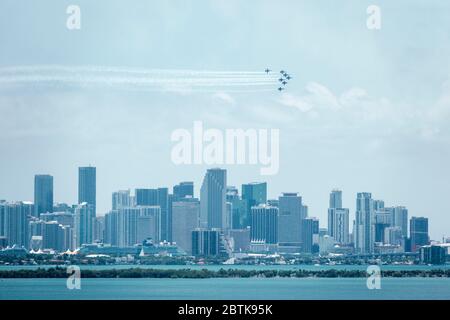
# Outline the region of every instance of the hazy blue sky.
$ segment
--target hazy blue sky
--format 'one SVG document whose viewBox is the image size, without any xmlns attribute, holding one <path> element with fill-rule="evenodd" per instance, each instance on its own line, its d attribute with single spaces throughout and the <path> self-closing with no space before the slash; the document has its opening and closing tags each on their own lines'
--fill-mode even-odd
<svg viewBox="0 0 450 320">
<path fill-rule="evenodd" d="M 197 194 L 206 166 L 175 166 L 170 160 L 170 133 L 177 128 L 191 129 L 194 120 L 202 120 L 207 128 L 280 128 L 281 142 L 279 175 L 261 178 L 258 166 L 229 166 L 229 184 L 239 186 L 243 182 L 267 180 L 270 198 L 284 191 L 298 191 L 310 209 L 310 215 L 319 217 L 325 227 L 329 191 L 336 187 L 344 191 L 344 203 L 354 215 L 356 192 L 371 191 L 375 199 L 384 199 L 387 205 L 405 205 L 412 216 L 430 217 L 431 236 L 435 239 L 450 235 L 450 25 L 448 1 L 235 1 L 231 0 L 215 1 L 120 1 L 49 1 L 1 0 L 0 7 L 0 200 L 33 200 L 33 174 L 46 172 L 55 176 L 55 201 L 73 203 L 77 201 L 77 166 L 92 164 L 97 167 L 98 212 L 102 214 L 110 208 L 111 192 L 120 189 L 143 187 L 171 186 L 179 181 L 194 180 Z M 54 84 L 50 86 L 37 82 L 13 83 L 15 67 L 44 65 L 117 67 L 141 69 L 176 69 L 232 71 L 261 71 L 266 67 L 287 69 L 295 78 L 285 93 L 216 90 L 134 90 L 128 86 Z M 368 30 L 366 9 L 369 4 L 378 4 L 382 11 L 382 29 L 377 31 Z M 66 7 L 75 3 L 81 7 L 81 30 L 71 31 L 66 28 Z"/>
</svg>

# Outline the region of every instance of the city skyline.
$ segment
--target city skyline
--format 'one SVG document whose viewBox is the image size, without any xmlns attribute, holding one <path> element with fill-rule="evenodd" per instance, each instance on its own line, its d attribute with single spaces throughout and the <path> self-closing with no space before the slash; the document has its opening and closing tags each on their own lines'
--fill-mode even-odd
<svg viewBox="0 0 450 320">
<path fill-rule="evenodd" d="M 258 4 L 234 1 L 175 1 L 170 3 L 137 1 L 140 11 L 116 1 L 114 6 L 104 1 L 78 1 L 82 18 L 80 30 L 67 30 L 67 5 L 45 0 L 36 3 L 9 1 L 0 3 L 0 21 L 7 21 L 8 26 L 0 29 L 2 48 L 0 55 L 0 126 L 2 130 L 0 149 L 5 151 L 0 163 L 0 194 L 2 198 L 32 200 L 34 191 L 29 182 L 37 172 L 54 175 L 55 200 L 72 203 L 77 201 L 75 168 L 93 163 L 99 168 L 97 183 L 97 210 L 103 215 L 109 207 L 111 191 L 120 189 L 172 185 L 182 180 L 193 180 L 199 187 L 207 165 L 175 165 L 171 160 L 171 133 L 181 128 L 192 128 L 195 121 L 202 121 L 206 129 L 280 129 L 280 163 L 278 175 L 265 178 L 258 175 L 261 166 L 241 165 L 223 167 L 230 170 L 229 180 L 238 185 L 263 178 L 268 184 L 269 197 L 274 197 L 285 191 L 298 191 L 307 201 L 315 216 L 326 220 L 328 191 L 336 187 L 342 188 L 344 205 L 353 216 L 356 209 L 355 194 L 366 191 L 390 204 L 404 205 L 415 215 L 425 215 L 438 222 L 430 226 L 433 238 L 440 238 L 450 230 L 450 204 L 445 200 L 450 186 L 450 133 L 449 129 L 450 61 L 448 3 L 434 0 L 428 2 L 433 11 L 424 10 L 420 1 L 378 1 L 383 16 L 381 30 L 367 29 L 367 2 L 349 0 L 349 5 L 327 0 L 327 11 L 319 2 L 287 0 L 284 5 L 265 0 Z M 242 87 L 218 88 L 171 87 L 153 91 L 126 85 L 111 86 L 111 71 L 99 73 L 104 82 L 92 84 L 89 77 L 91 70 L 123 70 L 118 74 L 128 81 L 124 74 L 173 72 L 258 73 L 265 77 L 265 68 L 288 71 L 293 77 L 287 90 L 252 91 Z M 85 82 L 41 82 L 49 76 L 56 76 L 49 69 L 81 74 Z M 81 70 L 89 70 L 87 77 Z"/>
<path fill-rule="evenodd" d="M 352 222 L 356 223 L 354 239 L 358 239 L 358 233 L 362 232 L 362 238 L 368 239 L 369 244 L 357 244 L 359 240 L 356 240 L 355 246 L 372 246 L 376 239 L 373 233 L 373 238 L 364 236 L 364 232 L 373 232 L 369 230 L 357 231 L 358 219 L 367 219 L 362 216 L 358 218 L 357 209 L 353 212 L 344 206 L 343 190 L 336 188 L 331 189 L 328 194 L 328 209 L 323 218 L 313 211 L 309 213 L 311 209 L 306 200 L 306 205 L 300 192 L 282 192 L 277 196 L 268 196 L 267 189 L 267 182 L 259 181 L 254 181 L 241 184 L 236 190 L 240 198 L 245 199 L 250 206 L 247 210 L 261 205 L 270 207 L 270 201 L 286 201 L 291 198 L 299 202 L 288 206 L 295 207 L 301 220 L 308 218 L 317 218 L 320 222 L 320 228 L 327 228 L 329 234 L 342 243 L 352 242 L 348 238 L 352 233 Z M 184 197 L 190 197 L 194 200 L 201 200 L 201 188 L 196 192 L 194 181 L 180 181 L 172 186 L 151 188 L 130 188 L 123 190 L 115 190 L 110 193 L 110 207 L 103 213 L 96 213 L 94 204 L 90 204 L 93 208 L 93 216 L 102 217 L 114 210 L 115 204 L 125 200 L 123 207 L 133 207 L 133 204 L 129 202 L 132 196 L 134 200 L 134 206 L 161 206 L 163 225 L 160 238 L 171 240 L 170 220 L 169 213 L 170 209 L 164 206 L 179 201 Z M 363 206 L 372 206 L 368 203 L 359 201 L 368 198 L 373 202 L 372 213 L 374 220 L 376 214 L 380 214 L 380 210 L 395 210 L 387 213 L 393 217 L 392 226 L 400 228 L 403 237 L 407 236 L 408 226 L 413 223 L 408 219 L 408 211 L 407 206 L 400 206 L 396 204 L 386 205 L 384 201 L 372 198 L 372 193 L 366 192 L 358 192 L 355 196 L 356 208 Z M 202 219 L 201 206 L 199 206 L 199 228 L 220 228 L 226 225 L 225 219 L 219 226 L 217 218 L 213 218 L 214 224 L 210 224 L 206 210 L 202 215 L 207 217 Z M 78 173 L 80 177 L 86 174 L 83 170 L 88 169 L 93 172 L 93 180 L 89 182 L 94 185 L 94 190 L 90 190 L 94 197 L 91 201 L 96 202 L 95 196 L 96 192 L 96 167 L 90 165 L 86 167 L 79 167 Z M 51 188 L 53 197 L 53 186 L 54 176 L 47 174 L 36 174 L 34 188 L 41 189 L 41 185 L 36 183 L 36 179 L 50 179 L 52 183 Z M 85 201 L 77 202 L 69 202 L 53 201 L 54 205 L 73 205 L 77 209 L 89 204 Z M 206 170 L 203 183 L 211 172 L 224 172 L 226 183 L 229 170 L 220 168 L 211 168 Z M 230 187 L 237 187 L 232 184 L 223 186 L 223 203 L 234 202 L 225 197 Z M 433 238 L 427 223 L 427 231 L 431 240 L 439 241 L 449 234 L 444 234 L 440 237 Z M 34 205 L 33 201 L 4 199 L 0 198 L 8 203 L 23 202 Z M 86 182 L 82 179 L 78 180 L 78 192 Z M 420 219 L 429 216 L 409 214 L 411 218 Z M 261 198 L 259 202 L 251 199 L 248 193 Z M 171 190 L 184 196 L 177 198 L 175 193 L 168 191 Z M 225 209 L 220 215 L 223 220 L 226 214 Z M 335 230 L 340 230 L 341 235 L 334 235 Z M 402 216 L 402 212 L 397 210 L 406 210 L 406 215 Z M 229 220 L 227 228 L 233 228 Z M 45 213 L 53 213 L 53 208 Z M 248 217 L 247 226 L 252 218 Z M 158 200 L 164 195 L 164 201 Z M 346 236 L 342 230 L 348 230 Z M 32 212 L 35 217 L 36 208 Z M 335 222 L 333 217 L 339 217 Z M 286 227 L 292 224 L 287 222 Z M 220 198 L 215 197 L 214 202 Z M 342 224 L 334 226 L 334 223 Z M 302 225 L 296 226 L 301 229 Z M 207 192 L 204 199 L 208 197 Z M 300 232 L 295 232 L 300 236 Z"/>
</svg>

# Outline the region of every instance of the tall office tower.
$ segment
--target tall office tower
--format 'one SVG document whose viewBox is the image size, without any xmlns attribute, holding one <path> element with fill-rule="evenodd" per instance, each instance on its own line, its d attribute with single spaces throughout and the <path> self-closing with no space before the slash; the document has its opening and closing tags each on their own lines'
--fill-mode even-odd
<svg viewBox="0 0 450 320">
<path fill-rule="evenodd" d="M 330 194 L 329 203 L 329 208 L 342 208 L 342 191 L 337 189 L 333 189 Z"/>
<path fill-rule="evenodd" d="M 160 222 L 160 230 L 159 241 L 169 240 L 170 223 L 169 218 L 169 199 L 168 188 L 159 188 L 155 189 L 135 189 L 136 202 L 136 206 L 160 206 L 161 211 Z"/>
<path fill-rule="evenodd" d="M 32 203 L 28 202 L 16 202 L 14 203 L 7 203 L 4 208 L 5 220 L 5 233 L 7 240 L 9 246 L 17 245 L 18 246 L 22 246 L 28 249 L 29 243 L 29 219 L 34 213 L 34 207 Z"/>
<path fill-rule="evenodd" d="M 247 201 L 242 199 L 239 195 L 238 189 L 233 186 L 228 186 L 226 194 L 226 202 L 231 204 L 231 219 L 232 223 L 231 228 L 234 229 L 245 229 L 246 222 L 247 218 L 246 215 L 247 205 Z"/>
<path fill-rule="evenodd" d="M 66 242 L 66 236 L 67 228 L 59 224 L 55 221 L 44 222 L 43 235 L 42 234 L 43 243 L 43 249 L 52 249 L 58 252 L 63 252 L 70 248 L 70 244 Z"/>
<path fill-rule="evenodd" d="M 312 254 L 319 253 L 319 220 L 315 218 L 306 218 L 302 220 L 302 252 Z"/>
<path fill-rule="evenodd" d="M 392 215 L 391 219 L 392 225 L 392 226 L 396 227 L 400 227 L 402 231 L 402 236 L 407 238 L 408 234 L 408 209 L 402 206 L 398 206 L 396 207 L 389 208 L 389 209 Z"/>
<path fill-rule="evenodd" d="M 200 203 L 198 199 L 194 198 L 184 198 L 184 201 L 177 201 L 173 202 L 172 207 L 172 241 L 176 243 L 178 247 L 182 249 L 188 253 L 188 254 L 192 254 L 192 232 L 199 227 Z"/>
<path fill-rule="evenodd" d="M 123 208 L 119 209 L 118 230 L 118 247 L 126 247 L 133 246 L 138 243 L 137 238 L 138 219 L 140 215 L 140 210 L 136 207 L 132 207 L 128 208 Z"/>
<path fill-rule="evenodd" d="M 94 220 L 94 229 L 93 238 L 94 242 L 98 242 L 103 243 L 104 237 L 105 217 L 103 216 L 99 217 L 95 217 Z"/>
<path fill-rule="evenodd" d="M 385 208 L 385 204 L 383 200 L 373 200 L 373 205 L 374 211 L 378 211 L 381 210 Z"/>
<path fill-rule="evenodd" d="M 197 256 L 216 256 L 220 254 L 220 241 L 221 239 L 220 230 L 216 229 L 211 230 L 198 228 L 192 232 L 192 255 Z"/>
<path fill-rule="evenodd" d="M 34 216 L 38 218 L 41 213 L 49 213 L 53 212 L 53 176 L 49 175 L 35 175 L 34 182 Z"/>
<path fill-rule="evenodd" d="M 384 231 L 385 233 L 384 238 L 384 242 L 385 244 L 396 245 L 402 245 L 402 243 L 404 238 L 402 234 L 402 229 L 399 227 L 396 226 L 392 227 L 387 227 Z"/>
<path fill-rule="evenodd" d="M 182 198 L 189 197 L 193 198 L 194 196 L 194 183 L 192 182 L 182 182 L 173 187 L 173 192 L 174 200 L 177 201 Z"/>
<path fill-rule="evenodd" d="M 88 167 L 79 167 L 78 186 L 78 204 L 85 203 L 91 205 L 94 216 L 96 216 L 96 168 L 90 166 Z"/>
<path fill-rule="evenodd" d="M 385 235 L 385 229 L 391 226 L 392 226 L 392 210 L 389 208 L 380 208 L 374 211 L 374 228 L 375 236 L 374 241 L 380 243 L 384 243 L 385 241 L 384 237 Z"/>
<path fill-rule="evenodd" d="M 137 207 L 139 210 L 139 215 L 138 219 L 137 232 L 136 243 L 138 244 L 142 243 L 145 239 L 151 239 L 156 242 L 161 239 L 161 210 L 160 206 L 143 206 Z"/>
<path fill-rule="evenodd" d="M 131 201 L 130 190 L 120 190 L 112 193 L 112 210 L 118 210 L 119 208 L 126 207 L 131 207 L 132 205 Z"/>
<path fill-rule="evenodd" d="M 74 241 L 76 248 L 80 248 L 84 244 L 90 244 L 93 242 L 94 224 L 95 216 L 94 209 L 93 205 L 86 203 L 88 202 L 83 202 L 78 205 L 75 209 L 75 220 L 74 237 L 75 237 Z"/>
<path fill-rule="evenodd" d="M 410 221 L 410 228 L 411 248 L 411 252 L 416 252 L 421 246 L 429 245 L 428 222 L 428 218 L 420 217 L 412 217 Z"/>
<path fill-rule="evenodd" d="M 0 200 L 0 237 L 6 237 L 6 201 Z"/>
<path fill-rule="evenodd" d="M 336 242 L 340 244 L 347 244 L 351 242 L 349 236 L 349 209 L 345 208 L 331 208 L 328 210 L 329 222 L 329 228 L 333 228 L 331 230 L 327 230 L 328 234 L 333 237 Z M 330 215 L 333 223 L 330 224 Z"/>
<path fill-rule="evenodd" d="M 135 189 L 135 199 L 136 201 L 135 205 L 138 206 L 150 206 L 157 205 L 158 191 L 157 189 Z"/>
<path fill-rule="evenodd" d="M 242 184 L 242 199 L 246 201 L 247 208 L 246 209 L 246 215 L 244 219 L 244 228 L 250 225 L 251 213 L 251 209 L 253 206 L 257 206 L 261 204 L 267 204 L 267 182 L 252 182 L 254 183 Z"/>
<path fill-rule="evenodd" d="M 330 236 L 334 237 L 335 223 L 335 214 L 336 210 L 333 209 L 338 209 L 342 208 L 342 191 L 337 189 L 333 189 L 330 194 L 329 199 L 328 220 L 328 231 Z"/>
<path fill-rule="evenodd" d="M 208 169 L 204 177 L 200 193 L 201 208 L 200 209 L 200 226 L 206 228 L 222 228 L 224 216 L 226 213 L 226 195 L 227 177 L 225 169 L 216 168 L 212 169 Z"/>
<path fill-rule="evenodd" d="M 374 202 L 371 193 L 358 193 L 356 203 L 356 211 L 355 234 L 355 248 L 358 253 L 373 253 L 375 232 L 374 231 Z"/>
<path fill-rule="evenodd" d="M 278 214 L 279 210 L 275 207 L 271 207 L 264 204 L 260 204 L 260 205 L 252 207 L 251 212 L 251 218 L 250 237 L 251 243 L 266 244 L 274 244 L 278 243 Z"/>
<path fill-rule="evenodd" d="M 302 219 L 305 218 L 302 214 L 302 198 L 296 193 L 283 193 L 279 198 L 278 234 L 278 238 L 279 246 L 284 248 L 279 250 L 286 250 L 290 252 L 299 252 L 301 248 L 301 240 L 302 242 L 301 233 Z"/>
<path fill-rule="evenodd" d="M 104 239 L 104 243 L 109 244 L 112 246 L 118 246 L 118 241 L 119 237 L 118 235 L 119 229 L 118 223 L 119 225 L 119 215 L 118 210 L 113 210 L 105 214 L 105 224 Z"/>
</svg>

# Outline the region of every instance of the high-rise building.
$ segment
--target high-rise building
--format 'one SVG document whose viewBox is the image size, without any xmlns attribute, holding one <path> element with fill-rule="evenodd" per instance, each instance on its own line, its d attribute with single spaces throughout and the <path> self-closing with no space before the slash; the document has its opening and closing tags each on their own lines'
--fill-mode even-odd
<svg viewBox="0 0 450 320">
<path fill-rule="evenodd" d="M 250 239 L 252 243 L 264 244 L 278 244 L 278 208 L 260 204 L 260 205 L 252 207 L 251 212 L 251 220 L 250 235 Z"/>
<path fill-rule="evenodd" d="M 355 233 L 355 248 L 358 253 L 373 253 L 374 247 L 375 230 L 374 229 L 374 201 L 372 197 L 371 193 L 357 193 L 356 208 Z"/>
<path fill-rule="evenodd" d="M 169 199 L 168 188 L 159 188 L 155 189 L 135 189 L 136 205 L 139 206 L 159 206 L 161 211 L 160 216 L 160 233 L 158 237 L 161 241 L 165 240 L 169 240 L 169 233 L 171 228 L 169 218 Z"/>
<path fill-rule="evenodd" d="M 112 210 L 105 215 L 105 220 L 104 239 L 104 243 L 109 244 L 113 246 L 117 246 L 119 245 L 118 241 L 119 237 L 118 232 L 119 234 L 119 214 L 118 210 Z"/>
<path fill-rule="evenodd" d="M 76 248 L 80 248 L 83 244 L 90 244 L 93 242 L 94 226 L 95 216 L 94 209 L 93 205 L 83 202 L 78 205 L 75 210 L 74 235 L 75 240 L 74 241 Z"/>
<path fill-rule="evenodd" d="M 22 246 L 28 249 L 29 243 L 29 221 L 30 217 L 34 214 L 34 207 L 32 203 L 28 202 L 16 202 L 14 203 L 7 203 L 4 208 L 5 228 L 5 234 L 9 246 L 17 245 L 18 247 Z"/>
<path fill-rule="evenodd" d="M 130 207 L 132 206 L 131 199 L 130 190 L 120 190 L 116 192 L 113 192 L 112 197 L 112 210 L 117 210 L 123 207 Z"/>
<path fill-rule="evenodd" d="M 136 243 L 138 244 L 142 243 L 145 239 L 152 239 L 155 241 L 159 241 L 161 238 L 161 231 L 160 233 L 161 225 L 161 210 L 160 206 L 143 206 L 141 207 L 136 207 L 139 209 L 139 213 L 137 229 L 137 236 Z"/>
<path fill-rule="evenodd" d="M 6 239 L 6 201 L 2 200 L 0 200 L 0 237 L 5 237 Z"/>
<path fill-rule="evenodd" d="M 192 254 L 192 232 L 199 227 L 200 203 L 198 199 L 194 198 L 183 198 L 182 197 L 183 201 L 177 201 L 173 202 L 172 207 L 172 241 L 176 242 L 177 246 L 185 251 L 189 254 Z"/>
<path fill-rule="evenodd" d="M 49 175 L 35 175 L 34 182 L 34 216 L 38 218 L 41 213 L 49 213 L 53 212 L 53 176 Z"/>
<path fill-rule="evenodd" d="M 139 188 L 141 189 L 135 189 L 135 195 L 136 205 L 139 206 L 152 206 L 157 205 L 158 194 L 158 190 L 156 189 L 145 189 Z"/>
<path fill-rule="evenodd" d="M 315 218 L 306 218 L 302 220 L 302 252 L 312 254 L 319 253 L 319 220 Z"/>
<path fill-rule="evenodd" d="M 408 236 L 408 209 L 402 206 L 398 206 L 396 207 L 389 208 L 392 214 L 392 226 L 401 228 L 403 238 Z"/>
<path fill-rule="evenodd" d="M 226 195 L 227 179 L 226 170 L 218 168 L 213 169 L 208 169 L 204 177 L 201 188 L 200 197 L 201 204 L 200 215 L 200 226 L 208 228 L 221 228 L 223 227 L 226 211 Z"/>
<path fill-rule="evenodd" d="M 300 252 L 302 239 L 301 234 L 302 221 L 305 217 L 302 202 L 302 198 L 296 193 L 283 193 L 279 198 L 278 234 L 278 240 L 281 251 Z"/>
<path fill-rule="evenodd" d="M 238 189 L 233 186 L 228 186 L 226 194 L 226 202 L 231 204 L 231 229 L 245 229 L 247 222 L 247 201 L 242 199 L 239 195 Z"/>
<path fill-rule="evenodd" d="M 390 208 L 378 208 L 380 209 L 374 211 L 374 233 L 375 231 L 374 241 L 378 243 L 385 243 L 385 229 L 391 226 L 392 226 L 392 209 Z"/>
<path fill-rule="evenodd" d="M 182 182 L 173 187 L 173 192 L 174 200 L 177 201 L 182 198 L 189 197 L 193 198 L 194 196 L 194 183 L 192 182 Z"/>
<path fill-rule="evenodd" d="M 330 236 L 332 236 L 335 241 L 340 244 L 347 244 L 350 242 L 349 235 L 349 209 L 343 208 L 342 205 L 342 191 L 340 190 L 334 189 L 330 194 L 328 214 L 328 232 Z"/>
<path fill-rule="evenodd" d="M 329 228 L 331 227 L 332 229 L 328 231 L 329 235 L 332 236 L 335 241 L 340 244 L 346 244 L 350 243 L 349 232 L 349 209 L 345 208 L 330 208 L 328 212 L 329 216 Z M 333 222 L 330 224 L 330 216 Z"/>
<path fill-rule="evenodd" d="M 412 252 L 416 252 L 421 246 L 429 245 L 428 222 L 428 218 L 420 217 L 412 217 L 410 221 L 410 228 L 411 248 Z"/>
<path fill-rule="evenodd" d="M 245 215 L 243 218 L 243 226 L 244 228 L 250 225 L 250 220 L 251 208 L 258 205 L 267 203 L 267 182 L 252 182 L 254 183 L 242 184 L 242 198 L 246 203 L 246 210 Z"/>
<path fill-rule="evenodd" d="M 384 242 L 385 244 L 396 245 L 402 245 L 404 237 L 403 236 L 401 227 L 395 226 L 391 227 L 389 227 L 385 228 L 384 233 Z"/>
<path fill-rule="evenodd" d="M 330 194 L 329 204 L 329 208 L 342 208 L 342 191 L 337 189 L 334 189 Z"/>
<path fill-rule="evenodd" d="M 221 244 L 220 246 L 221 237 L 220 230 L 215 229 L 211 230 L 198 228 L 192 232 L 192 254 L 195 256 L 216 256 L 220 254 L 221 250 Z"/>
<path fill-rule="evenodd" d="M 78 204 L 85 203 L 91 205 L 94 216 L 96 216 L 96 168 L 90 166 L 88 167 L 79 167 L 78 184 Z"/>
</svg>

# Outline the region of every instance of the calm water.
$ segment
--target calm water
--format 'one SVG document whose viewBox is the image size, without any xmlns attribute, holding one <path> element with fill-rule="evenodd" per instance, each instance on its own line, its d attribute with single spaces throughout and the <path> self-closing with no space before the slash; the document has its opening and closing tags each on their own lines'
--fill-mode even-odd
<svg viewBox="0 0 450 320">
<path fill-rule="evenodd" d="M 263 299 L 426 299 L 450 299 L 450 278 L 390 278 L 382 279 L 380 290 L 367 290 L 365 278 L 340 279 L 312 278 L 296 279 L 274 278 L 270 279 L 258 278 L 236 278 L 234 279 L 82 279 L 81 290 L 67 290 L 65 279 L 0 279 L 0 299 L 70 299 L 162 299 L 166 300 L 175 299 L 205 299 L 209 300 L 220 299 L 248 299 L 252 300 Z"/>
</svg>

